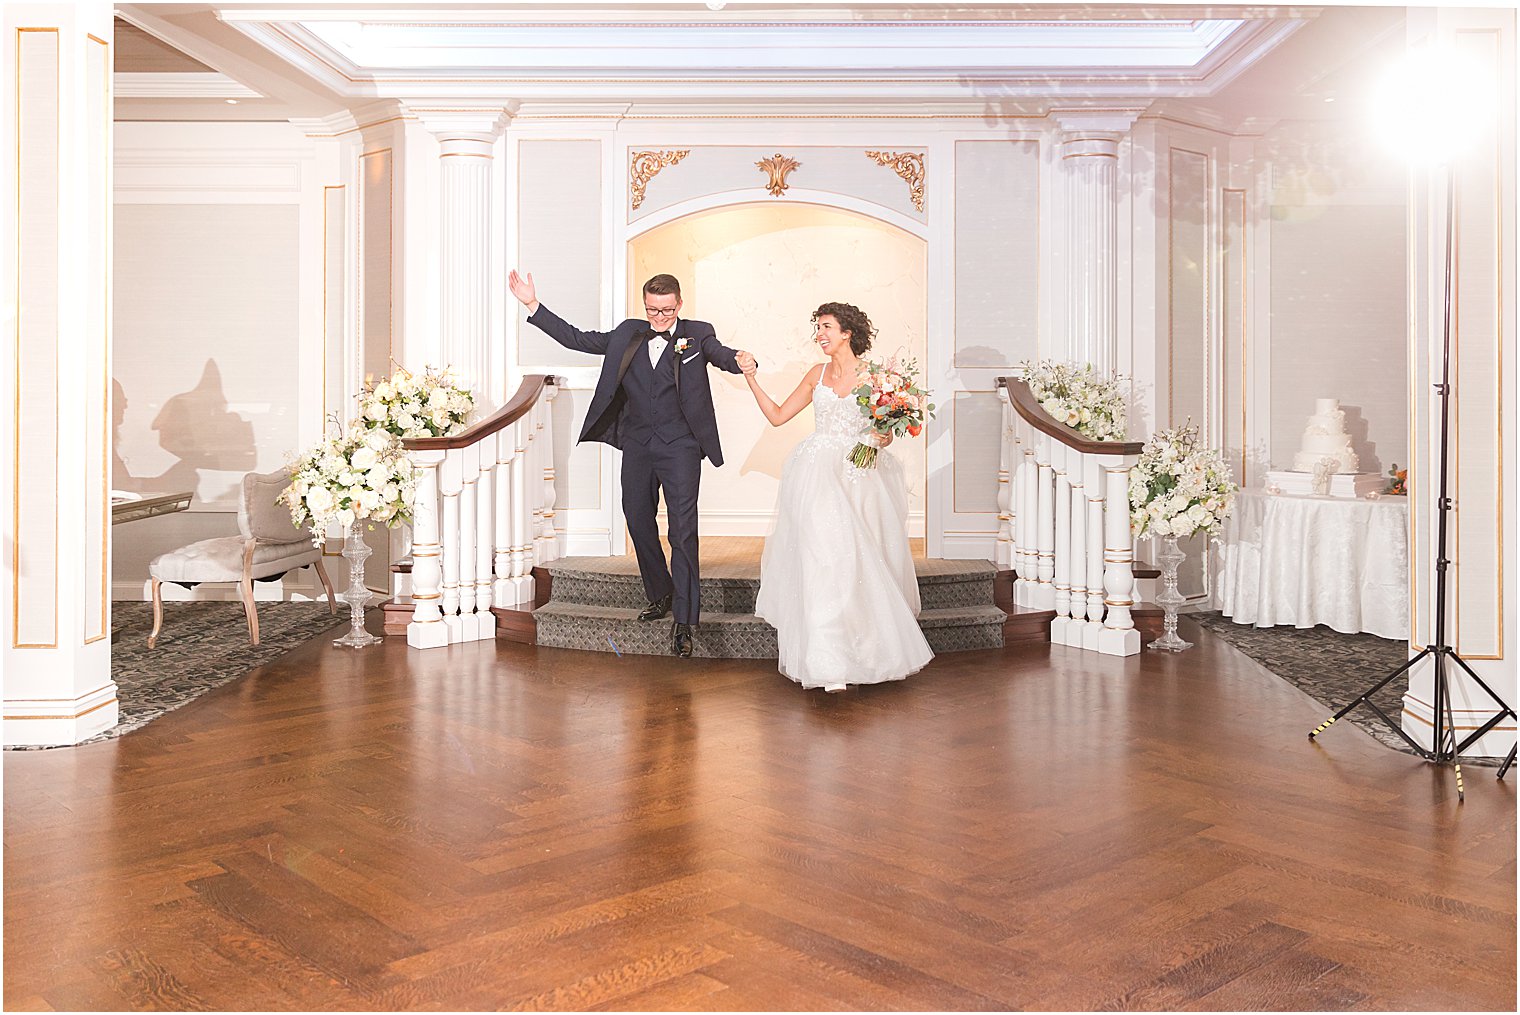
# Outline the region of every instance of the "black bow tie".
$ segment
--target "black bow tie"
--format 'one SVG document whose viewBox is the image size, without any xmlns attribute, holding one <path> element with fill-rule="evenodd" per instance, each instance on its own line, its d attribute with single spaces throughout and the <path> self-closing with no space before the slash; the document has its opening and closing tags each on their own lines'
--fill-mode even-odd
<svg viewBox="0 0 1520 1015">
<path fill-rule="evenodd" d="M 651 339 L 662 339 L 669 340 L 670 336 L 670 331 L 651 331 Z"/>
</svg>

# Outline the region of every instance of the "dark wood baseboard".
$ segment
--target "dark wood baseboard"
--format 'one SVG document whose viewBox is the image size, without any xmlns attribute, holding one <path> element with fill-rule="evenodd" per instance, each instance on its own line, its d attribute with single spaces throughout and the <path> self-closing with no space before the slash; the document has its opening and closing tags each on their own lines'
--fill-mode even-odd
<svg viewBox="0 0 1520 1015">
<path fill-rule="evenodd" d="M 490 607 L 497 620 L 497 639 L 529 645 L 536 643 L 536 623 L 533 611 L 548 602 L 552 592 L 552 577 L 546 568 L 535 567 L 531 570 L 534 581 L 534 602 L 532 606 L 507 607 Z M 405 637 L 414 607 L 410 597 L 399 597 L 380 604 L 384 614 L 384 632 L 387 637 L 398 636 Z M 410 567 L 408 561 L 404 568 L 393 565 L 392 570 L 408 574 Z"/>
</svg>

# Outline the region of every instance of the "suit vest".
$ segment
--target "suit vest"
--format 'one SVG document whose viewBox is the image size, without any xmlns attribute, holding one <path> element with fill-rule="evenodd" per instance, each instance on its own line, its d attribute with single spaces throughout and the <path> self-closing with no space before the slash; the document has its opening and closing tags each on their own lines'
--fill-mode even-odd
<svg viewBox="0 0 1520 1015">
<path fill-rule="evenodd" d="M 650 364 L 647 344 L 642 343 L 634 354 L 622 382 L 626 398 L 622 430 L 624 437 L 648 445 L 652 436 L 666 443 L 694 436 L 681 408 L 674 376 L 676 366 L 673 338 L 659 359 L 657 367 Z"/>
</svg>

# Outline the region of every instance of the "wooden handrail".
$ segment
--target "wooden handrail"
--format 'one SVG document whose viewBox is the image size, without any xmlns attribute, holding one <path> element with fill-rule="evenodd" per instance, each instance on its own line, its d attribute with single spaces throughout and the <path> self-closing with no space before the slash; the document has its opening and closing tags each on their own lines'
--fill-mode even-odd
<svg viewBox="0 0 1520 1015">
<path fill-rule="evenodd" d="M 562 380 L 551 375 L 526 374 L 517 391 L 509 402 L 490 416 L 474 423 L 461 432 L 446 436 L 405 439 L 402 446 L 409 451 L 442 451 L 465 448 L 495 433 L 525 416 L 537 401 L 546 386 L 563 384 Z"/>
<path fill-rule="evenodd" d="M 1140 455 L 1144 447 L 1144 442 L 1098 441 L 1087 438 L 1048 414 L 1039 404 L 1023 379 L 1015 377 L 998 377 L 997 387 L 1003 388 L 1015 411 L 1030 425 L 1081 453 L 1123 456 Z"/>
</svg>

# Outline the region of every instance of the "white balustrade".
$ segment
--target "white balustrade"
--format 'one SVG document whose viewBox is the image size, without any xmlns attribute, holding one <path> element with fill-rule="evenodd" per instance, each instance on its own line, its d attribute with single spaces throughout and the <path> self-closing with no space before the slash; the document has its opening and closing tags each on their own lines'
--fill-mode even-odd
<svg viewBox="0 0 1520 1015">
<path fill-rule="evenodd" d="M 558 535 L 555 529 L 552 419 L 548 408 L 558 389 L 553 377 L 529 376 L 507 407 L 453 437 L 407 441 L 408 455 L 419 472 L 413 513 L 411 595 L 414 605 L 406 641 L 414 648 L 437 648 L 456 642 L 494 639 L 497 625 L 492 609 L 531 608 L 535 597 L 533 569 L 558 557 Z"/>
<path fill-rule="evenodd" d="M 1005 379 L 1009 397 L 1005 404 L 999 492 L 998 568 L 1010 567 L 1015 571 L 1014 602 L 1020 607 L 1056 613 L 1051 626 L 1051 642 L 1112 655 L 1131 656 L 1140 650 L 1140 638 L 1132 617 L 1135 587 L 1128 501 L 1129 472 L 1138 458 L 1139 444 L 1114 442 L 1112 454 L 1075 435 L 1051 436 L 1066 431 L 1040 410 L 1021 380 Z"/>
</svg>

